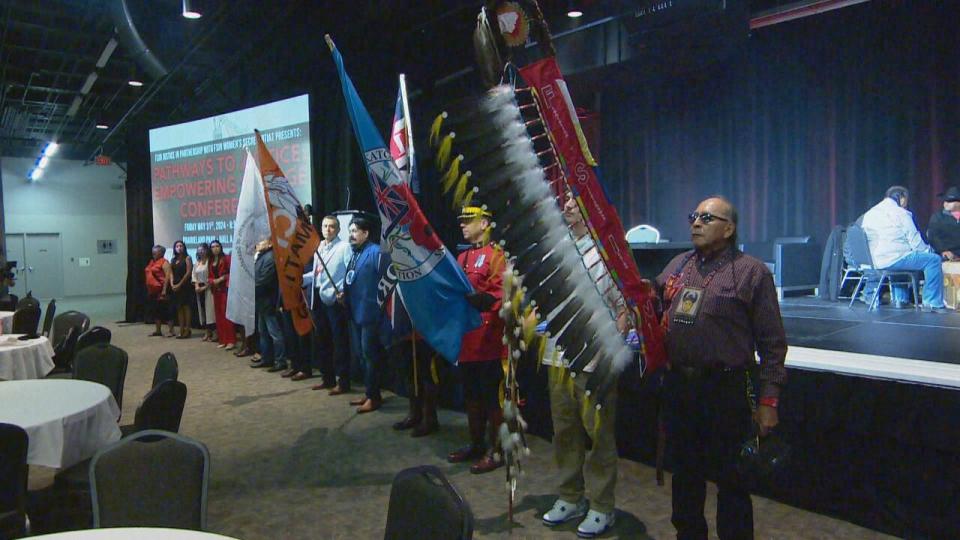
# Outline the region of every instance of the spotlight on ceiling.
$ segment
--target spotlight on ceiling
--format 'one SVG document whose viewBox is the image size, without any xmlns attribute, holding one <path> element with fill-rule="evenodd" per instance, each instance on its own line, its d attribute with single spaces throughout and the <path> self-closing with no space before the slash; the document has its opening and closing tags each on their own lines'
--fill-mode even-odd
<svg viewBox="0 0 960 540">
<path fill-rule="evenodd" d="M 103 123 L 99 123 L 95 125 L 96 129 L 104 130 L 109 129 L 109 125 Z"/>
<path fill-rule="evenodd" d="M 49 160 L 50 158 L 46 156 L 42 156 L 38 161 L 37 164 L 37 168 L 44 169 L 49 164 Z"/>
<path fill-rule="evenodd" d="M 579 18 L 583 16 L 583 12 L 579 10 L 575 9 L 571 9 L 567 12 L 567 16 L 570 18 Z"/>
<path fill-rule="evenodd" d="M 42 155 L 48 157 L 52 156 L 57 152 L 59 147 L 58 143 L 54 142 L 49 142 L 46 146 L 43 151 Z"/>
<path fill-rule="evenodd" d="M 142 81 L 137 78 L 133 78 L 128 81 L 128 85 L 134 87 L 141 87 L 145 84 Z"/>
<path fill-rule="evenodd" d="M 194 0 L 182 0 L 182 17 L 189 19 L 198 19 L 202 17 L 202 13 L 196 8 Z"/>
<path fill-rule="evenodd" d="M 29 175 L 29 179 L 32 181 L 35 181 L 41 178 L 43 174 L 43 169 L 38 168 L 34 168 Z"/>
</svg>

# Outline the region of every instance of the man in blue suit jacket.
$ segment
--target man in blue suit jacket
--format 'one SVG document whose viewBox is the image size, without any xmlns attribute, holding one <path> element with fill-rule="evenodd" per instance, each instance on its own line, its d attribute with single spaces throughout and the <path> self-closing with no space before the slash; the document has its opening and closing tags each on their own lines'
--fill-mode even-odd
<svg viewBox="0 0 960 540">
<path fill-rule="evenodd" d="M 344 303 L 348 310 L 352 354 L 357 359 L 362 358 L 366 366 L 365 380 L 366 390 L 365 397 L 350 403 L 359 406 L 358 413 L 365 413 L 375 411 L 383 404 L 380 389 L 383 369 L 384 355 L 380 340 L 382 311 L 377 301 L 378 284 L 383 271 L 389 263 L 389 256 L 382 252 L 371 236 L 376 234 L 374 222 L 365 216 L 359 215 L 353 218 L 349 227 L 349 235 L 351 247 L 343 291 L 338 295 L 338 301 Z"/>
</svg>

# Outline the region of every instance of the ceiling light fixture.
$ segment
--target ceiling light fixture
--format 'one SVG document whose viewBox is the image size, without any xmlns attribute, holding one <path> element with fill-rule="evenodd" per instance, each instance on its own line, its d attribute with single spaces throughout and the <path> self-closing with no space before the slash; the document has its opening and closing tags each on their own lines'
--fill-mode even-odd
<svg viewBox="0 0 960 540">
<path fill-rule="evenodd" d="M 59 144 L 55 142 L 51 142 L 46 145 L 43 151 L 42 155 L 48 157 L 52 156 L 57 152 L 59 148 Z"/>
<path fill-rule="evenodd" d="M 49 160 L 50 158 L 46 156 L 42 156 L 38 161 L 37 163 L 37 167 L 41 169 L 44 169 L 49 164 Z"/>
<path fill-rule="evenodd" d="M 202 13 L 197 9 L 196 9 L 194 0 L 182 0 L 182 17 L 189 19 L 198 19 L 202 17 Z"/>
<path fill-rule="evenodd" d="M 101 54 L 96 63 L 96 68 L 101 69 L 105 66 L 115 50 L 118 46 L 118 42 L 115 38 L 111 38 L 108 42 Z"/>
<path fill-rule="evenodd" d="M 81 95 L 87 95 L 90 91 L 93 85 L 98 78 L 98 74 L 96 71 L 92 71 L 87 77 L 80 91 Z"/>
<path fill-rule="evenodd" d="M 141 87 L 145 84 L 142 81 L 137 78 L 133 78 L 128 81 L 128 85 L 134 87 Z"/>
<path fill-rule="evenodd" d="M 575 9 L 571 9 L 567 12 L 567 16 L 570 18 L 578 18 L 583 16 L 583 12 L 579 10 Z"/>
<path fill-rule="evenodd" d="M 95 125 L 96 129 L 99 129 L 104 130 L 109 129 L 109 126 L 107 124 L 99 123 Z"/>
<path fill-rule="evenodd" d="M 29 179 L 32 181 L 35 181 L 41 178 L 43 174 L 43 169 L 38 168 L 34 168 L 29 175 Z"/>
</svg>

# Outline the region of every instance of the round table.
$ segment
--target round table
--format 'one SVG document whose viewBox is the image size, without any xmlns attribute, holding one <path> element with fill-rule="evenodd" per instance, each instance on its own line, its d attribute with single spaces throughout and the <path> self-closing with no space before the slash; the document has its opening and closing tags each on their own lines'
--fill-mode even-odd
<svg viewBox="0 0 960 540">
<path fill-rule="evenodd" d="M 18 334 L 5 334 L 0 337 L 0 380 L 10 381 L 42 378 L 54 368 L 53 356 L 54 350 L 47 337 L 42 336 L 35 339 L 21 341 Z"/>
<path fill-rule="evenodd" d="M 14 312 L 10 311 L 0 311 L 0 328 L 3 334 L 8 334 L 12 332 L 12 323 Z"/>
<path fill-rule="evenodd" d="M 91 457 L 101 448 L 122 438 L 117 422 L 121 412 L 110 390 L 105 386 L 95 382 L 65 379 L 44 379 L 0 382 L 0 422 L 17 425 L 25 429 L 29 437 L 29 444 L 27 460 L 28 464 L 59 468 L 65 468 Z"/>
<path fill-rule="evenodd" d="M 123 528 L 108 528 L 70 531 L 31 537 L 32 538 L 76 540 L 127 540 L 133 538 L 140 540 L 163 540 L 167 539 L 178 540 L 216 540 L 220 539 L 237 540 L 231 537 L 211 533 L 191 530 L 143 527 L 125 527 Z"/>
</svg>

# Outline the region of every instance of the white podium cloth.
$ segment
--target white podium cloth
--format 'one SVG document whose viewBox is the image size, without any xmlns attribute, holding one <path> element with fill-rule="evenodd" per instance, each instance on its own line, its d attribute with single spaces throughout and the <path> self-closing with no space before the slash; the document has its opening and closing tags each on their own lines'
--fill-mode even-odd
<svg viewBox="0 0 960 540">
<path fill-rule="evenodd" d="M 117 424 L 120 412 L 112 393 L 106 386 L 92 382 L 66 379 L 47 379 L 0 382 L 0 422 L 17 425 L 25 429 L 29 437 L 29 446 L 27 460 L 28 464 L 59 468 L 65 468 L 93 456 L 97 450 L 121 438 L 121 433 Z"/>
<path fill-rule="evenodd" d="M 54 350 L 48 339 L 42 336 L 36 339 L 22 341 L 18 339 L 19 335 L 11 335 L 5 334 L 0 337 L 0 379 L 8 381 L 34 379 L 42 378 L 54 368 L 53 356 Z"/>
</svg>

